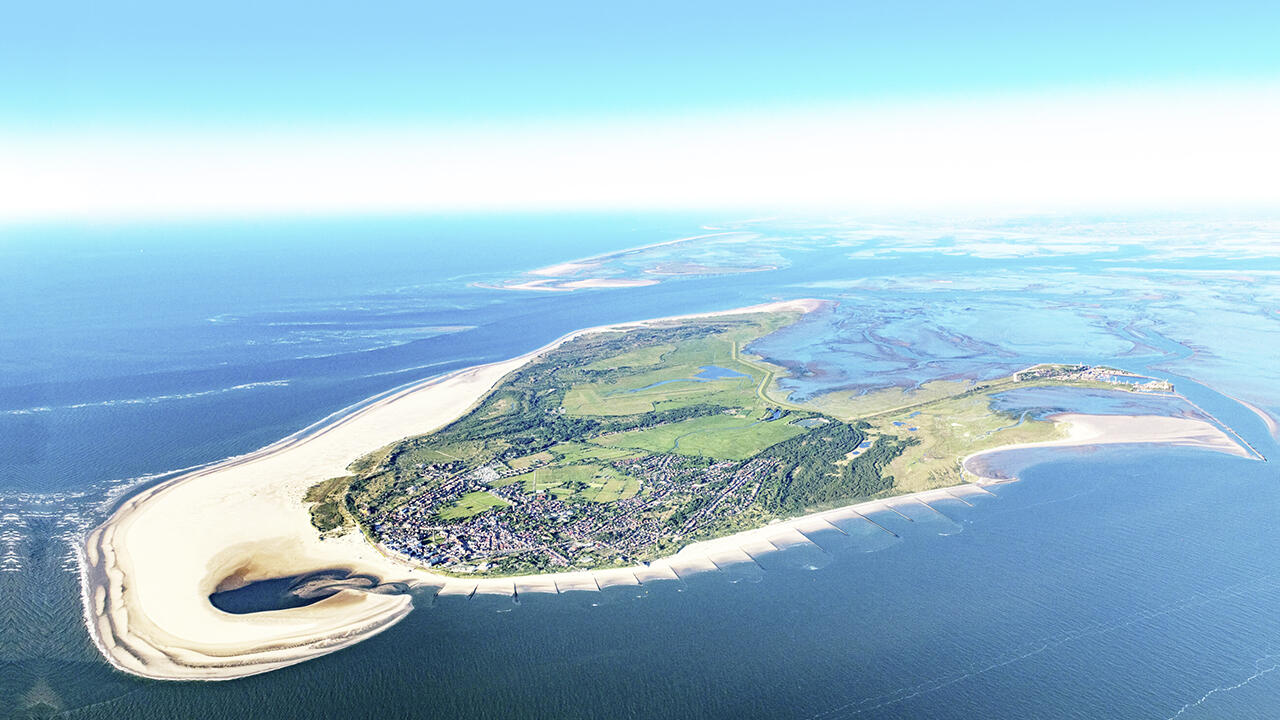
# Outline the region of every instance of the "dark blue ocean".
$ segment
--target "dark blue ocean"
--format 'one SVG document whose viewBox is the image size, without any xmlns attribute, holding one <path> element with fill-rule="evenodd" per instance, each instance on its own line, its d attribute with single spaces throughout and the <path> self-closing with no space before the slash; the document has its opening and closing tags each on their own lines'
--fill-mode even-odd
<svg viewBox="0 0 1280 720">
<path fill-rule="evenodd" d="M 1198 346 L 1184 332 L 1191 287 L 1179 306 L 1141 306 L 1127 281 L 1101 295 L 1065 286 L 1129 256 L 1146 267 L 1152 258 L 1131 250 L 1056 261 L 914 253 L 893 262 L 852 256 L 848 244 L 816 242 L 790 225 L 769 228 L 788 242 L 751 249 L 763 271 L 669 276 L 648 287 L 568 292 L 513 291 L 488 288 L 537 267 L 706 232 L 706 217 L 593 215 L 418 218 L 12 229 L 0 239 L 0 716 L 94 718 L 850 718 L 1280 718 L 1280 477 L 1273 464 L 1191 450 L 1130 447 L 1045 454 L 986 499 L 942 504 L 946 522 L 888 521 L 901 538 L 868 540 L 814 556 L 776 558 L 754 577 L 711 574 L 637 588 L 527 598 L 439 599 L 421 593 L 408 620 L 351 649 L 264 676 L 213 684 L 146 681 L 115 671 L 98 656 L 83 627 L 71 544 L 125 495 L 180 469 L 256 449 L 380 392 L 442 372 L 523 353 L 573 329 L 603 323 L 730 308 L 779 298 L 827 297 L 839 306 L 755 350 L 792 361 L 796 392 L 915 383 L 939 376 L 982 377 L 1038 361 L 1104 361 L 1169 377 L 1200 407 L 1272 459 L 1280 449 L 1256 416 L 1216 388 L 1222 362 L 1194 374 Z M 1021 290 L 996 283 L 941 292 L 929 285 L 940 273 L 1029 277 Z M 739 250 L 694 244 L 655 259 L 710 261 Z M 637 273 L 631 254 L 607 261 Z"/>
</svg>

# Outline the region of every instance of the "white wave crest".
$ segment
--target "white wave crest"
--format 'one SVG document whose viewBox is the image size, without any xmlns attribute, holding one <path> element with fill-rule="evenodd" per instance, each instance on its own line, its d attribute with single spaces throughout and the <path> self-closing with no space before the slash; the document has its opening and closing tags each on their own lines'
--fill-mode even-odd
<svg viewBox="0 0 1280 720">
<path fill-rule="evenodd" d="M 286 379 L 245 383 L 223 388 L 183 393 L 165 394 L 136 398 L 127 398 L 92 401 L 56 406 L 38 406 L 0 411 L 0 415 L 30 415 L 58 410 L 71 410 L 89 408 L 155 404 L 169 401 L 199 398 L 233 392 L 270 387 L 284 387 L 290 385 L 291 381 Z"/>
</svg>

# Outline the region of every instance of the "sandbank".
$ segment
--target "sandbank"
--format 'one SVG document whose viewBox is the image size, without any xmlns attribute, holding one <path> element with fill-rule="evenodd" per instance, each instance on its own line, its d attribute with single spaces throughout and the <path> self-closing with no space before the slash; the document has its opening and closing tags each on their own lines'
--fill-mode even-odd
<svg viewBox="0 0 1280 720">
<path fill-rule="evenodd" d="M 751 231 L 734 230 L 730 231 L 720 231 L 655 242 L 618 251 L 612 251 L 567 262 L 544 267 L 529 271 L 525 274 L 549 277 L 562 277 L 576 274 L 584 270 L 598 267 L 608 260 L 635 254 L 659 247 L 712 238 L 734 236 L 754 237 L 759 235 Z"/>
<path fill-rule="evenodd" d="M 564 283 L 560 286 L 568 289 L 601 288 L 643 287 L 658 284 L 660 281 L 649 279 L 607 278 L 588 278 L 590 279 L 577 280 Z"/>
<path fill-rule="evenodd" d="M 1120 444 L 1156 444 L 1202 448 L 1247 458 L 1256 458 L 1252 453 L 1210 422 L 1194 418 L 1147 415 L 1091 415 L 1076 413 L 1060 413 L 1048 418 L 1066 427 L 1067 437 L 1055 440 L 1005 445 L 975 452 L 962 459 L 961 466 L 967 473 L 989 482 L 1005 480 L 1001 478 L 985 477 L 973 468 L 976 459 L 1020 449 L 1109 445 Z"/>
<path fill-rule="evenodd" d="M 1236 397 L 1231 398 L 1239 403 L 1259 417 L 1263 422 L 1270 434 L 1276 439 L 1280 439 L 1280 425 L 1272 414 L 1255 405 L 1240 399 Z"/>
<path fill-rule="evenodd" d="M 586 278 L 577 280 L 567 281 L 546 278 L 513 284 L 493 284 L 477 283 L 478 287 L 493 289 L 519 291 L 564 292 L 570 292 L 581 289 L 620 288 L 643 287 L 658 284 L 660 280 L 648 279 L 610 278 Z"/>
<path fill-rule="evenodd" d="M 599 263 L 578 261 L 574 261 L 544 267 L 529 271 L 528 274 L 542 276 L 551 276 L 549 277 L 572 275 L 584 270 L 596 267 Z"/>
</svg>

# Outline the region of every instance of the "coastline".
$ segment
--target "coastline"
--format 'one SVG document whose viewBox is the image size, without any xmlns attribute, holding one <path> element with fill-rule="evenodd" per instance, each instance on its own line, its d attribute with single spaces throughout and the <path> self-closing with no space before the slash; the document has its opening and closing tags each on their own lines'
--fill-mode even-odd
<svg viewBox="0 0 1280 720">
<path fill-rule="evenodd" d="M 1268 412 L 1253 404 L 1236 397 L 1228 396 L 1256 415 L 1264 424 L 1268 431 L 1275 439 L 1280 440 L 1280 423 Z"/>
<path fill-rule="evenodd" d="M 1023 449 L 1052 448 L 1129 444 L 1157 444 L 1197 448 L 1221 452 L 1248 459 L 1260 459 L 1210 422 L 1201 419 L 1147 415 L 1091 415 L 1080 413 L 1058 413 L 1047 418 L 1066 427 L 1067 437 L 1055 440 L 1005 445 L 981 450 L 965 456 L 960 462 L 962 471 L 983 483 L 1009 482 L 1009 478 L 987 476 L 971 468 L 971 462 L 995 455 Z"/>
<path fill-rule="evenodd" d="M 568 292 L 583 289 L 609 289 L 643 287 L 659 284 L 660 280 L 646 279 L 602 278 L 587 278 L 575 280 L 566 280 L 554 278 L 542 278 L 508 285 L 481 283 L 475 283 L 476 287 L 500 290 L 519 291 Z"/>
<path fill-rule="evenodd" d="M 428 433 L 461 416 L 512 370 L 580 335 L 680 320 L 779 311 L 810 312 L 823 302 L 798 299 L 710 313 L 690 314 L 575 330 L 523 356 L 461 370 L 393 392 L 305 435 L 290 437 L 259 450 L 179 475 L 124 500 L 104 523 L 90 532 L 79 550 L 85 622 L 94 643 L 114 667 L 152 679 L 229 679 L 264 672 L 322 655 L 379 633 L 402 618 L 413 607 L 409 595 L 379 595 L 346 590 L 305 607 L 235 616 L 215 609 L 207 597 L 232 576 L 242 583 L 339 567 L 413 585 L 444 585 L 450 579 L 385 558 L 359 532 L 323 540 L 313 526 L 302 496 L 313 483 L 345 474 L 348 463 L 374 449 L 410 436 Z"/>
<path fill-rule="evenodd" d="M 697 235 L 656 242 L 621 250 L 604 253 L 525 271 L 523 275 L 535 278 L 513 283 L 474 283 L 478 287 L 501 290 L 555 292 L 569 292 L 585 289 L 603 289 L 641 287 L 659 284 L 660 280 L 648 278 L 581 277 L 589 271 L 597 269 L 604 263 L 615 258 L 622 257 L 658 247 L 717 237 L 738 235 L 755 236 L 754 231 L 732 230 Z"/>
<path fill-rule="evenodd" d="M 418 587 L 437 587 L 441 596 L 591 590 L 681 577 L 752 561 L 762 554 L 812 542 L 806 533 L 840 528 L 840 523 L 866 521 L 889 533 L 864 515 L 908 503 L 924 503 L 985 493 L 983 481 L 865 502 L 794 518 L 726 537 L 690 544 L 671 556 L 642 566 L 517 577 L 469 579 L 440 575 L 384 555 L 358 532 L 323 540 L 313 526 L 302 495 L 312 483 L 344 474 L 351 460 L 402 438 L 427 433 L 462 415 L 510 372 L 578 335 L 680 320 L 786 310 L 808 312 L 822 306 L 822 301 L 800 300 L 580 329 L 520 357 L 465 369 L 394 391 L 310 432 L 301 433 L 249 454 L 184 473 L 125 500 L 106 522 L 89 533 L 79 553 L 86 626 L 99 650 L 118 669 L 148 678 L 174 680 L 226 680 L 265 672 L 323 655 L 378 634 L 412 611 L 411 595 L 381 595 L 346 589 L 308 606 L 242 615 L 219 612 L 208 600 L 209 593 L 252 581 L 338 568 Z M 1191 445 L 1249 456 L 1212 424 L 1190 419 L 1127 415 L 1122 427 L 1097 421 L 1100 416 L 1075 415 L 1061 420 L 1070 423 L 1068 439 L 983 450 L 963 460 L 1020 447 L 1087 445 L 1114 442 L 1153 442 Z M 1177 428 L 1156 421 L 1179 420 Z"/>
<path fill-rule="evenodd" d="M 602 262 L 613 258 L 626 256 L 650 249 L 697 240 L 704 240 L 710 238 L 736 235 L 759 236 L 755 231 L 745 230 L 725 230 L 644 244 L 618 251 L 611 251 L 539 268 L 527 272 L 527 274 L 548 277 L 571 275 L 585 269 L 596 267 Z"/>
</svg>

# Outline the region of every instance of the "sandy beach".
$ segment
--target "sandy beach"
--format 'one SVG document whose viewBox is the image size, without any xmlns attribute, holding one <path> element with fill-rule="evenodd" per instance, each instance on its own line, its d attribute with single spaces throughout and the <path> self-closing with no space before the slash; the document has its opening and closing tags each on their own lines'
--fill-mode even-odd
<svg viewBox="0 0 1280 720">
<path fill-rule="evenodd" d="M 514 578 L 462 579 L 434 574 L 387 557 L 357 533 L 322 540 L 312 524 L 302 495 L 313 483 L 344 474 L 348 463 L 376 448 L 435 429 L 461 415 L 512 370 L 580 334 L 682 319 L 783 310 L 807 312 L 823 305 L 821 301 L 802 300 L 579 330 L 525 356 L 460 371 L 395 392 L 311 433 L 287 439 L 250 454 L 187 473 L 131 497 L 107 521 L 88 535 L 80 554 L 86 624 L 97 646 L 116 668 L 145 677 L 178 680 L 221 680 L 261 673 L 328 653 L 375 635 L 403 618 L 413 608 L 410 594 L 379 595 L 349 589 L 306 607 L 238 615 L 218 611 L 209 601 L 210 593 L 257 580 L 342 568 L 391 582 L 437 587 L 444 596 L 590 590 L 676 578 L 744 562 L 788 546 L 813 542 L 805 534 L 862 520 L 880 527 L 864 516 L 905 503 L 957 501 L 987 492 L 977 483 L 865 503 L 802 517 L 716 540 L 690 544 L 671 557 L 639 567 Z M 1197 446 L 1248 457 L 1246 452 L 1210 423 L 1182 418 L 1065 415 L 1054 419 L 1070 424 L 1069 438 L 1033 446 L 1150 442 Z"/>
<path fill-rule="evenodd" d="M 1074 413 L 1059 413 L 1048 418 L 1066 427 L 1067 437 L 1056 440 L 1006 445 L 973 453 L 963 458 L 961 464 L 967 473 L 985 482 L 1002 482 L 1007 478 L 987 477 L 976 467 L 982 459 L 998 454 L 1020 449 L 1127 444 L 1158 444 L 1201 448 L 1253 459 L 1255 455 L 1212 424 L 1201 419 L 1147 415 L 1089 415 Z"/>
<path fill-rule="evenodd" d="M 509 372 L 578 335 L 673 320 L 758 312 L 809 311 L 821 305 L 820 301 L 803 300 L 578 330 L 524 356 L 464 370 L 404 389 L 347 415 L 320 430 L 176 477 L 127 499 L 105 523 L 89 533 L 81 550 L 82 588 L 87 627 L 99 648 L 115 667 L 142 676 L 161 679 L 227 679 L 263 672 L 333 651 L 376 634 L 404 616 L 412 608 L 409 595 L 380 595 L 347 590 L 306 607 L 244 615 L 227 614 L 214 608 L 207 597 L 214 591 L 257 580 L 341 567 L 388 581 L 449 586 L 451 580 L 389 559 L 357 533 L 322 541 L 302 500 L 307 488 L 319 481 L 344 474 L 350 462 L 372 450 L 407 437 L 427 433 L 461 415 Z"/>
</svg>

